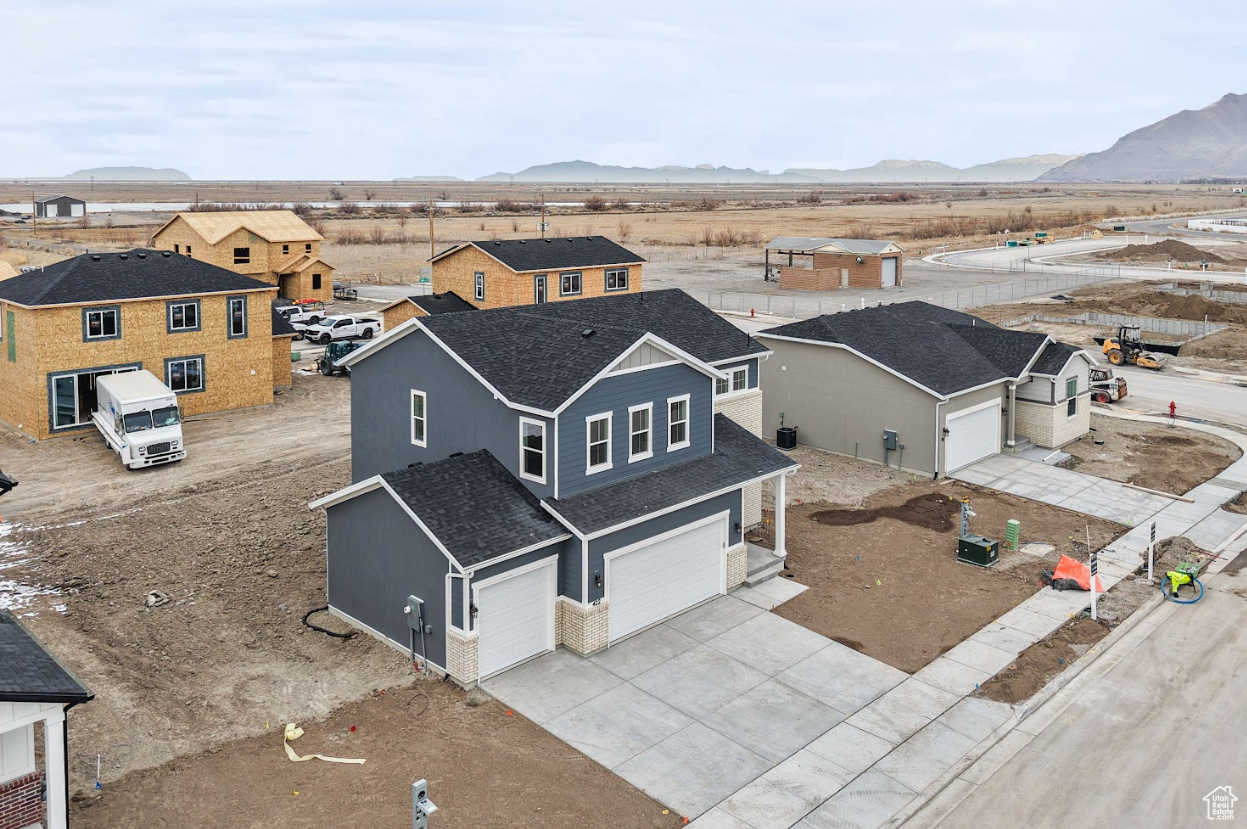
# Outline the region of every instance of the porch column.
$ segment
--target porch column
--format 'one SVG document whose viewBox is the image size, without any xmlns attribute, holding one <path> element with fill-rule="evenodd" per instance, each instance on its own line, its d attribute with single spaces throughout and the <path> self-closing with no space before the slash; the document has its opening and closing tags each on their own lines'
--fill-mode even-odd
<svg viewBox="0 0 1247 829">
<path fill-rule="evenodd" d="M 1011 448 L 1015 446 L 1016 398 L 1016 383 L 1010 383 L 1008 397 L 1008 436 L 1007 445 Z"/>
<path fill-rule="evenodd" d="M 65 735 L 65 715 L 62 709 L 50 714 L 44 721 L 45 744 L 44 759 L 47 798 L 46 803 L 47 829 L 67 829 L 67 803 L 68 795 L 66 774 Z"/>
<path fill-rule="evenodd" d="M 775 488 L 775 546 L 774 555 L 778 557 L 786 557 L 786 473 L 782 473 L 776 477 Z"/>
</svg>

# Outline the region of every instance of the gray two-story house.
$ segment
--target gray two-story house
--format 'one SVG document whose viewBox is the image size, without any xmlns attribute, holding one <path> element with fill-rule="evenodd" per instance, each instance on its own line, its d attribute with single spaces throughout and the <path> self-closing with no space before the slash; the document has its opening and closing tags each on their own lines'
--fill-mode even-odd
<svg viewBox="0 0 1247 829">
<path fill-rule="evenodd" d="M 774 478 L 778 489 L 776 527 L 783 523 L 783 478 L 797 468 L 791 460 L 715 408 L 725 382 L 753 383 L 764 348 L 679 290 L 414 318 L 346 358 L 352 369 L 352 485 L 312 504 L 328 515 L 328 600 L 332 611 L 468 684 L 561 645 L 581 654 L 591 653 L 742 583 L 746 574 L 746 491 Z"/>
</svg>

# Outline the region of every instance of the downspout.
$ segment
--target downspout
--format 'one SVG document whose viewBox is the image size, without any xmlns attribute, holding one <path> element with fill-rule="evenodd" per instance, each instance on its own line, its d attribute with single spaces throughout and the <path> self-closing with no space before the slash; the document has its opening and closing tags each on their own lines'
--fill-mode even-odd
<svg viewBox="0 0 1247 829">
<path fill-rule="evenodd" d="M 1008 401 L 1008 437 L 1007 444 L 1010 449 L 1016 446 L 1015 434 L 1016 400 L 1016 389 L 1017 385 L 1016 381 L 1012 381 L 1009 386 Z"/>
<path fill-rule="evenodd" d="M 935 413 L 935 441 L 934 445 L 935 457 L 933 480 L 938 480 L 940 475 L 941 450 L 943 442 L 942 439 L 942 430 L 940 413 L 942 405 L 948 400 L 942 399 L 937 401 Z"/>
<path fill-rule="evenodd" d="M 66 829 L 68 829 L 70 822 L 69 772 L 68 755 L 68 711 L 80 703 L 69 703 L 64 706 L 64 712 L 65 716 L 64 725 L 62 729 L 63 761 L 65 788 L 63 795 L 65 799 L 65 815 Z"/>
</svg>

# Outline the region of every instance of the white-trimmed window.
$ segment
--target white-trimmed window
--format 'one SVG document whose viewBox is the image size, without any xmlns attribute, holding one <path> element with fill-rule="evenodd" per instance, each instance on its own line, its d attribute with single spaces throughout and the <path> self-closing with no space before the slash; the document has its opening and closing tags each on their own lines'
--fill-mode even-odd
<svg viewBox="0 0 1247 829">
<path fill-rule="evenodd" d="M 629 431 L 630 435 L 629 454 L 629 463 L 652 457 L 652 417 L 653 403 L 646 404 L 629 407 Z"/>
<path fill-rule="evenodd" d="M 605 290 L 609 292 L 616 291 L 626 291 L 628 288 L 628 268 L 617 268 L 605 270 Z"/>
<path fill-rule="evenodd" d="M 546 482 L 545 439 L 546 424 L 541 421 L 521 417 L 519 421 L 520 439 L 520 477 L 544 484 Z"/>
<path fill-rule="evenodd" d="M 582 275 L 579 271 L 578 272 L 564 273 L 560 275 L 560 296 L 567 296 L 578 295 L 582 293 Z"/>
<path fill-rule="evenodd" d="M 668 439 L 667 452 L 674 451 L 690 446 L 689 423 L 690 394 L 668 399 Z"/>
<path fill-rule="evenodd" d="M 1066 380 L 1066 388 L 1065 392 L 1067 400 L 1067 417 L 1071 418 L 1077 415 L 1077 405 L 1078 383 L 1077 378 L 1070 378 Z"/>
<path fill-rule="evenodd" d="M 611 413 L 586 416 L 587 457 L 587 473 L 594 473 L 610 469 L 612 465 L 611 434 L 613 417 Z"/>
<path fill-rule="evenodd" d="M 427 401 L 425 392 L 412 389 L 411 394 L 411 441 L 414 446 L 427 447 Z"/>
<path fill-rule="evenodd" d="M 736 367 L 728 370 L 728 378 L 716 380 L 716 396 L 720 396 L 747 390 L 749 386 L 748 375 L 748 367 Z"/>
<path fill-rule="evenodd" d="M 165 360 L 166 384 L 174 393 L 183 393 L 202 392 L 205 388 L 204 365 L 204 355 L 180 358 L 170 358 Z"/>
<path fill-rule="evenodd" d="M 199 301 L 194 299 L 189 301 L 176 301 L 167 303 L 168 323 L 168 331 L 171 333 L 175 332 L 196 331 L 200 330 L 199 313 Z"/>
<path fill-rule="evenodd" d="M 477 301 L 483 301 L 485 298 L 485 272 L 475 272 L 474 277 L 474 296 Z"/>
</svg>

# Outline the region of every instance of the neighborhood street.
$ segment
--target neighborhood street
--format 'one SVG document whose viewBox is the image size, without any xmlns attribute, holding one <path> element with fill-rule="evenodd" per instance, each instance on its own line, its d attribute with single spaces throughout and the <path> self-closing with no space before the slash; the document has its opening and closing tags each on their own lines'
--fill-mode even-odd
<svg viewBox="0 0 1247 829">
<path fill-rule="evenodd" d="M 1193 606 L 1166 605 L 1139 626 L 1140 642 L 1098 682 L 1082 691 L 1065 710 L 1041 709 L 1005 739 L 1021 750 L 973 791 L 939 826 L 943 829 L 976 829 L 987 826 L 1067 827 L 1078 826 L 1128 826 L 1139 829 L 1203 826 L 1208 822 L 1206 795 L 1225 785 L 1240 799 L 1247 794 L 1247 742 L 1242 738 L 1247 719 L 1247 700 L 1241 692 L 1247 648 L 1247 576 L 1231 567 L 1209 584 L 1204 600 Z M 917 814 L 911 825 L 932 827 L 931 815 Z M 1112 649 L 1100 659 L 1111 661 L 1115 655 Z M 975 768 L 963 776 L 974 777 Z"/>
</svg>

